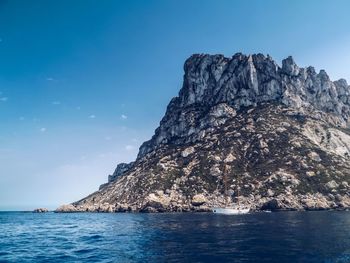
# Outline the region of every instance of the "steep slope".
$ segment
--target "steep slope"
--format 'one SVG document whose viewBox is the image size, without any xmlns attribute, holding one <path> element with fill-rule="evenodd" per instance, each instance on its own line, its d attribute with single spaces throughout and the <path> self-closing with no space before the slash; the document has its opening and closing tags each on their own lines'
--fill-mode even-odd
<svg viewBox="0 0 350 263">
<path fill-rule="evenodd" d="M 165 211 L 206 211 L 212 206 L 223 205 L 225 201 L 224 192 L 223 174 L 226 170 L 231 202 L 236 202 L 237 198 L 257 210 L 264 209 L 321 209 L 350 207 L 350 133 L 349 126 L 350 104 L 350 89 L 345 80 L 332 82 L 323 69 L 317 74 L 312 67 L 299 68 L 291 57 L 284 59 L 280 68 L 270 57 L 259 54 L 248 56 L 239 53 L 230 58 L 219 55 L 193 55 L 185 63 L 184 83 L 178 97 L 172 99 L 162 120 L 153 137 L 141 146 L 137 159 L 132 163 L 119 165 L 107 184 L 101 185 L 100 190 L 77 202 L 59 209 L 61 211 L 146 211 L 150 212 Z"/>
</svg>

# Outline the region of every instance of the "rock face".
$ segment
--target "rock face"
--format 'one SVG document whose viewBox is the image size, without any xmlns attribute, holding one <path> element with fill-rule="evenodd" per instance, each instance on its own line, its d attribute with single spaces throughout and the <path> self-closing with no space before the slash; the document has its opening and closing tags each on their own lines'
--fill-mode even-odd
<svg viewBox="0 0 350 263">
<path fill-rule="evenodd" d="M 35 213 L 45 213 L 50 211 L 46 208 L 37 208 L 32 211 Z"/>
<path fill-rule="evenodd" d="M 118 164 L 113 174 L 108 176 L 108 183 L 100 185 L 100 188 L 98 189 L 101 189 L 106 186 L 110 183 L 116 180 L 120 176 L 127 172 L 133 165 L 134 163 L 132 162 L 128 164 L 126 163 L 122 163 Z"/>
<path fill-rule="evenodd" d="M 78 210 L 74 205 L 70 204 L 68 205 L 63 205 L 57 208 L 54 212 L 66 213 L 77 212 L 78 212 Z"/>
<path fill-rule="evenodd" d="M 165 115 L 151 140 L 142 144 L 135 162 L 128 164 L 120 164 L 100 190 L 81 200 L 72 204 L 71 210 L 82 211 L 137 211 L 152 212 L 175 211 L 208 211 L 211 206 L 219 206 L 225 203 L 223 174 L 225 169 L 232 204 L 238 200 L 256 210 L 290 210 L 344 208 L 350 207 L 350 121 L 350 89 L 345 80 L 331 81 L 325 71 L 316 72 L 312 67 L 304 68 L 298 67 L 291 56 L 282 61 L 282 68 L 276 64 L 271 57 L 260 54 L 247 56 L 239 53 L 230 58 L 219 55 L 193 55 L 185 62 L 183 86 L 177 97 L 173 98 L 169 104 Z"/>
</svg>

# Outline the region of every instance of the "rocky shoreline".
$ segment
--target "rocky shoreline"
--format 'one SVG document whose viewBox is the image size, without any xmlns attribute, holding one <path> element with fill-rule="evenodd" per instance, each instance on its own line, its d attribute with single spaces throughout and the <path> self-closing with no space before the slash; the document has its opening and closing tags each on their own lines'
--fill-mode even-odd
<svg viewBox="0 0 350 263">
<path fill-rule="evenodd" d="M 63 205 L 56 209 L 55 212 L 60 213 L 83 212 L 99 212 L 106 213 L 129 212 L 154 213 L 171 212 L 212 212 L 212 207 L 224 206 L 223 201 L 224 197 L 221 196 L 210 201 L 202 195 L 197 195 L 188 203 L 181 206 L 171 204 L 163 194 L 152 195 L 147 203 L 143 206 L 135 205 L 121 204 L 111 205 L 107 203 L 102 204 L 73 206 L 72 204 L 67 205 Z M 306 211 L 329 210 L 346 210 L 350 208 L 350 197 L 348 196 L 335 195 L 324 196 L 320 194 L 314 195 L 303 195 L 299 196 L 285 195 L 269 198 L 263 197 L 258 200 L 241 197 L 243 206 L 250 207 L 252 212 L 265 211 Z M 216 200 L 221 200 L 220 204 Z M 232 203 L 228 205 L 233 205 Z"/>
</svg>

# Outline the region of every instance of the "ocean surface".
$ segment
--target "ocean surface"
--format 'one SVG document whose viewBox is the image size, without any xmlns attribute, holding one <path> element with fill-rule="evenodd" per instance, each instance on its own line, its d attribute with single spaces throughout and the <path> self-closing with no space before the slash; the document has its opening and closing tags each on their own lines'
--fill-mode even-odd
<svg viewBox="0 0 350 263">
<path fill-rule="evenodd" d="M 72 214 L 56 214 L 52 213 L 38 214 L 27 212 L 0 212 L 0 262 L 350 262 L 350 212 L 344 211 L 325 211 L 321 212 L 296 212 L 256 213 L 232 216 L 207 213 L 159 214 L 98 214 L 94 213 Z"/>
</svg>

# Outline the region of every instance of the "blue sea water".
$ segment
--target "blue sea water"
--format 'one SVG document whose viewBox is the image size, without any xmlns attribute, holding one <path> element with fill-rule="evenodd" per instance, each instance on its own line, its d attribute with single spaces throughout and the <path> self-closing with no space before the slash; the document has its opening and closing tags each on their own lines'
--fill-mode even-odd
<svg viewBox="0 0 350 263">
<path fill-rule="evenodd" d="M 24 212 L 0 212 L 0 262 L 350 262 L 350 212 L 330 211 L 322 212 L 300 212 L 254 213 L 245 215 L 231 216 L 206 213 L 160 214 L 101 214 L 93 213 L 71 214 L 57 214 L 51 213 L 39 214 Z"/>
</svg>

